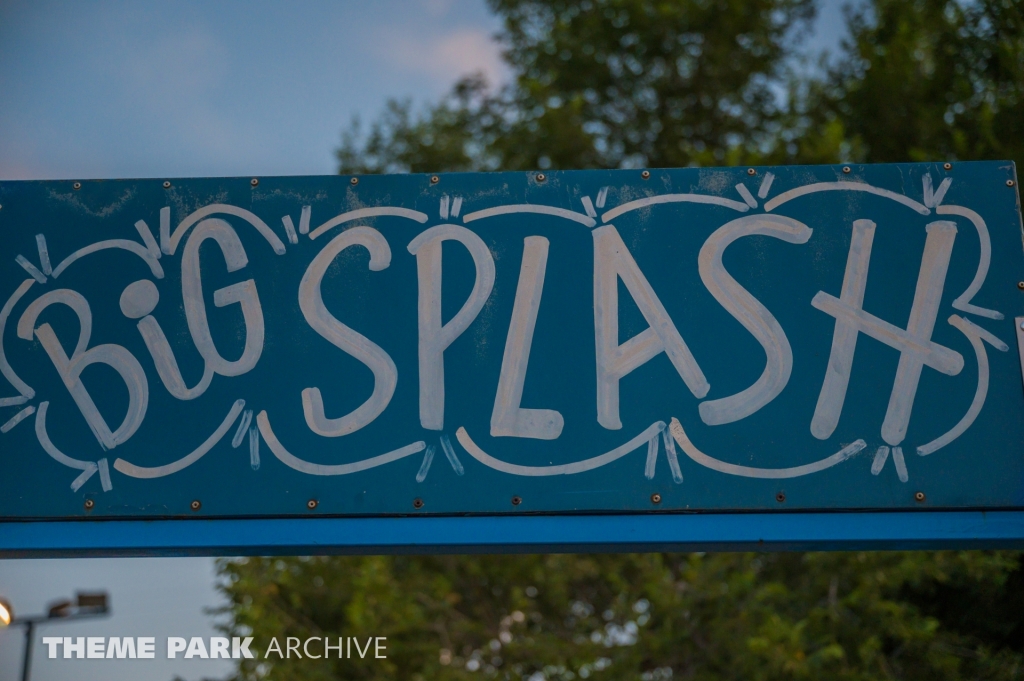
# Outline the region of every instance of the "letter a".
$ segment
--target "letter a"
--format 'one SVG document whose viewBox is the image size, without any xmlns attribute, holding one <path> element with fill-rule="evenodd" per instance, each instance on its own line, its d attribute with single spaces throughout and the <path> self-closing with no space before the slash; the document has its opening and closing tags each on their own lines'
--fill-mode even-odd
<svg viewBox="0 0 1024 681">
<path fill-rule="evenodd" d="M 593 231 L 594 247 L 594 301 L 597 368 L 597 399 L 598 421 L 605 428 L 619 430 L 622 426 L 619 416 L 619 380 L 660 353 L 665 352 L 688 388 L 697 398 L 703 398 L 711 387 L 665 309 L 631 255 L 614 226 L 606 225 Z M 618 281 L 620 277 L 650 327 L 623 344 L 618 345 Z"/>
</svg>

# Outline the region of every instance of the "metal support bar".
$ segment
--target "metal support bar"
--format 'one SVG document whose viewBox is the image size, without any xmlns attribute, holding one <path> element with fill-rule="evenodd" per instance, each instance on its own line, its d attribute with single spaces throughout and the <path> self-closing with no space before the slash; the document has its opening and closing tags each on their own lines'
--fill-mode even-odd
<svg viewBox="0 0 1024 681">
<path fill-rule="evenodd" d="M 899 512 L 776 513 L 525 516 L 149 520 L 0 522 L 0 558 L 115 556 L 190 556 L 372 554 L 714 551 L 862 550 L 1024 548 L 1024 511 L 911 511 Z"/>
</svg>

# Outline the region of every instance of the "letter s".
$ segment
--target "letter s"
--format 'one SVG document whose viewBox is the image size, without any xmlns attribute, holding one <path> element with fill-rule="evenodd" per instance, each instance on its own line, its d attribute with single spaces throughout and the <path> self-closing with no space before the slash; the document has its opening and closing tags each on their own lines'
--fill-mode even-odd
<svg viewBox="0 0 1024 681">
<path fill-rule="evenodd" d="M 753 296 L 735 281 L 722 264 L 722 256 L 726 248 L 734 241 L 744 236 L 753 235 L 771 236 L 790 243 L 806 244 L 813 231 L 805 225 L 788 217 L 768 215 L 756 215 L 736 219 L 722 226 L 709 237 L 701 249 L 698 259 L 700 276 L 707 289 L 720 304 L 755 337 L 765 350 L 767 356 L 765 369 L 756 382 L 745 390 L 728 397 L 703 402 L 698 406 L 701 419 L 708 425 L 720 425 L 740 420 L 754 413 L 774 399 L 787 384 L 791 374 L 793 361 L 791 348 L 783 330 L 771 313 Z"/>
<path fill-rule="evenodd" d="M 368 227 L 358 226 L 344 231 L 327 244 L 309 265 L 301 281 L 299 289 L 299 305 L 306 320 L 317 333 L 370 368 L 374 376 L 374 388 L 370 397 L 351 413 L 339 418 L 326 418 L 321 391 L 315 386 L 302 391 L 303 410 L 307 424 L 313 432 L 326 437 L 336 437 L 349 434 L 371 423 L 389 404 L 397 385 L 397 369 L 389 354 L 368 339 L 340 322 L 327 310 L 322 298 L 320 286 L 327 269 L 340 252 L 352 245 L 361 245 L 370 252 L 369 270 L 377 272 L 390 266 L 391 252 L 386 240 L 378 231 Z"/>
</svg>

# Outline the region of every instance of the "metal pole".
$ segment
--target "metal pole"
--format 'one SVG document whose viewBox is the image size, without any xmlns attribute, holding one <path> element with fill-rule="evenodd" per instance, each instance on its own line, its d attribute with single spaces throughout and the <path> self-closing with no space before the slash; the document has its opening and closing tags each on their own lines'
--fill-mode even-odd
<svg viewBox="0 0 1024 681">
<path fill-rule="evenodd" d="M 35 623 L 31 620 L 27 622 L 25 631 L 26 635 L 22 672 L 22 681 L 29 681 L 30 677 L 30 671 L 31 665 Z"/>
</svg>

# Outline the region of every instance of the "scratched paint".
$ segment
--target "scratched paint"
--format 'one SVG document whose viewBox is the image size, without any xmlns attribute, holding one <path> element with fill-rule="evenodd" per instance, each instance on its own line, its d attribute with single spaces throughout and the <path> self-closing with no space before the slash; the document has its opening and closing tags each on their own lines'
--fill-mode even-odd
<svg viewBox="0 0 1024 681">
<path fill-rule="evenodd" d="M 971 508 L 1024 507 L 1024 390 L 1016 320 L 1024 314 L 1024 256 L 1014 167 L 1007 162 L 871 166 L 734 169 L 627 170 L 445 175 L 435 184 L 427 176 L 325 177 L 205 179 L 84 182 L 68 202 L 70 182 L 0 182 L 0 517 L 244 516 L 605 511 Z"/>
</svg>

